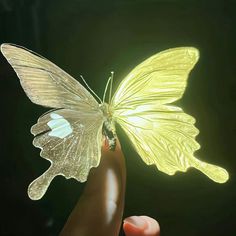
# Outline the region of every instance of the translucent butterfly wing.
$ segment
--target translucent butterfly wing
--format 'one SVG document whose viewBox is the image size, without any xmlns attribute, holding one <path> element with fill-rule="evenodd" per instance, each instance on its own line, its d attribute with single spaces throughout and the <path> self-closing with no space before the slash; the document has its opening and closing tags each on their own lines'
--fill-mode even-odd
<svg viewBox="0 0 236 236">
<path fill-rule="evenodd" d="M 48 107 L 57 108 L 65 108 L 72 109 L 78 107 L 98 107 L 98 103 L 90 93 L 76 80 L 64 71 L 54 64 L 41 56 L 37 55 L 33 52 L 29 50 L 15 45 L 7 44 L 1 44 L 1 51 L 13 68 L 17 74 L 20 80 L 22 86 L 27 95 L 30 99 L 34 103 Z"/>
<path fill-rule="evenodd" d="M 74 178 L 81 182 L 86 181 L 90 168 L 98 166 L 100 161 L 102 140 L 102 128 L 103 116 L 101 112 L 91 111 L 76 111 L 65 109 L 61 109 L 59 110 L 53 111 L 46 114 L 39 118 L 38 122 L 32 127 L 31 132 L 36 136 L 33 142 L 34 146 L 41 148 L 41 152 L 40 155 L 51 162 L 51 165 L 47 171 L 30 184 L 28 191 L 30 198 L 36 200 L 41 198 L 44 194 L 53 178 L 58 175 L 62 175 L 67 178 Z"/>
<path fill-rule="evenodd" d="M 38 123 L 32 127 L 32 133 L 36 136 L 33 142 L 35 146 L 41 148 L 41 156 L 50 161 L 52 166 L 42 175 L 30 184 L 28 191 L 29 197 L 35 200 L 39 199 L 43 196 L 53 178 L 57 175 L 62 175 L 68 178 L 74 178 L 82 182 L 86 180 L 89 170 L 99 164 L 101 153 L 102 130 L 103 116 L 98 103 L 93 97 L 80 83 L 54 64 L 46 59 L 26 49 L 14 45 L 6 44 L 1 44 L 1 51 L 16 72 L 20 80 L 22 86 L 27 95 L 34 103 L 48 107 L 59 108 L 63 108 L 48 113 L 39 118 Z"/>
<path fill-rule="evenodd" d="M 222 183 L 228 179 L 228 175 L 227 171 L 220 167 L 203 162 L 194 157 L 194 152 L 201 147 L 195 140 L 198 131 L 194 125 L 195 119 L 183 112 L 181 108 L 175 106 L 165 105 L 181 98 L 187 83 L 187 78 L 189 73 L 198 59 L 198 51 L 193 48 L 177 48 L 167 50 L 153 56 L 136 67 L 124 80 L 119 87 L 113 98 L 111 106 L 113 110 L 113 115 L 117 122 L 119 123 L 133 143 L 134 147 L 146 164 L 155 164 L 158 169 L 172 176 L 177 171 L 185 171 L 190 167 L 195 167 L 204 173 L 214 181 Z"/>
<path fill-rule="evenodd" d="M 188 75 L 191 70 L 199 58 L 199 53 L 197 49 L 189 47 L 183 48 L 178 48 L 170 49 L 159 53 L 149 58 L 137 66 L 127 75 L 118 88 L 112 100 L 112 105 L 115 109 L 127 107 L 132 108 L 137 105 L 144 104 L 155 101 L 156 104 L 166 104 L 177 100 L 182 97 L 185 89 Z"/>
<path fill-rule="evenodd" d="M 173 176 L 177 170 L 185 172 L 189 167 L 195 167 L 201 171 L 214 181 L 221 183 L 225 182 L 228 178 L 228 173 L 223 168 L 203 162 L 194 157 L 193 153 L 201 147 L 196 141 L 195 138 L 198 133 L 198 129 L 194 125 L 195 119 L 183 112 L 181 108 L 174 106 L 158 106 L 154 105 L 143 105 L 132 111 L 122 111 L 120 114 L 116 113 L 116 117 L 117 121 L 125 131 L 132 142 L 136 150 L 147 165 L 155 164 L 159 170 Z"/>
</svg>

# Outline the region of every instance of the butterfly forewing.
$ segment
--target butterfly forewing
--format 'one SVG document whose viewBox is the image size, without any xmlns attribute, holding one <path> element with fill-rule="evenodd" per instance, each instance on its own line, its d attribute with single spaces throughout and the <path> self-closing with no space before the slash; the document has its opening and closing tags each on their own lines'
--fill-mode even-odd
<svg viewBox="0 0 236 236">
<path fill-rule="evenodd" d="M 116 109 L 123 107 L 130 109 L 141 104 L 146 104 L 146 102 L 151 102 L 155 101 L 156 104 L 163 104 L 170 103 L 182 97 L 186 86 L 188 74 L 199 58 L 199 53 L 197 49 L 189 47 L 190 48 L 176 48 L 167 50 L 154 55 L 143 62 L 136 67 L 127 75 L 118 88 L 112 100 L 112 106 Z"/>
<path fill-rule="evenodd" d="M 55 108 L 64 108 L 73 109 L 81 106 L 89 108 L 93 107 L 97 108 L 98 104 L 94 98 L 78 81 L 73 78 L 68 74 L 57 66 L 48 60 L 28 50 L 18 46 L 9 44 L 1 44 L 1 51 L 16 72 L 20 80 L 22 86 L 27 95 L 34 103 L 45 106 Z"/>
<path fill-rule="evenodd" d="M 32 127 L 31 131 L 35 136 L 33 143 L 35 146 L 41 148 L 41 152 L 40 155 L 51 162 L 50 169 L 30 184 L 28 191 L 29 195 L 32 199 L 38 199 L 42 197 L 49 185 L 51 180 L 58 175 L 62 175 L 68 178 L 74 178 L 81 182 L 86 181 L 90 168 L 98 166 L 101 154 L 102 134 L 102 130 L 103 116 L 101 112 L 93 111 L 76 111 L 65 109 L 61 109 L 59 110 L 53 111 L 39 118 L 37 124 Z"/>
<path fill-rule="evenodd" d="M 166 105 L 181 98 L 184 92 L 187 82 L 188 75 L 198 59 L 198 50 L 194 48 L 185 47 L 187 48 L 177 48 L 166 50 L 151 57 L 133 69 L 119 86 L 112 100 L 111 107 L 114 119 L 119 123 L 133 143 L 134 147 L 146 164 L 155 164 L 158 169 L 172 176 L 177 171 L 185 171 L 190 167 L 194 167 L 205 173 L 208 177 L 217 182 L 223 183 L 228 180 L 228 175 L 227 171 L 220 167 L 203 162 L 194 157 L 194 152 L 201 147 L 195 139 L 198 131 L 194 125 L 195 119 L 183 112 L 181 108 L 174 106 Z"/>
</svg>

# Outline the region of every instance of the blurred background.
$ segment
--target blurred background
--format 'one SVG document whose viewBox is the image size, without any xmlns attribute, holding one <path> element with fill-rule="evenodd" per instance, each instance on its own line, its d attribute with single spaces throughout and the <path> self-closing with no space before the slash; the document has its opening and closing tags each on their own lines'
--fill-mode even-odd
<svg viewBox="0 0 236 236">
<path fill-rule="evenodd" d="M 70 0 L 0 0 L 0 43 L 7 42 L 21 45 L 42 55 L 55 63 L 77 79 L 81 73 L 90 85 L 101 97 L 111 70 L 115 71 L 115 88 L 132 68 L 151 55 L 165 49 L 180 46 L 193 46 L 199 49 L 201 54 L 200 59 L 190 76 L 188 86 L 183 98 L 177 103 L 189 114 L 197 119 L 196 125 L 201 131 L 197 138 L 202 147 L 196 154 L 200 159 L 226 168 L 231 176 L 226 184 L 216 184 L 197 170 L 191 169 L 186 173 L 178 173 L 173 177 L 160 172 L 153 166 L 146 166 L 134 151 L 122 130 L 118 129 L 118 133 L 126 159 L 127 169 L 127 187 L 124 217 L 132 215 L 148 215 L 157 219 L 160 223 L 163 236 L 180 235 L 184 236 L 235 235 L 236 203 L 236 165 L 235 154 L 236 114 L 235 105 L 236 71 L 235 67 L 236 41 L 236 1 L 150 0 L 117 0 L 112 1 Z M 2 55 L 0 55 L 1 155 L 0 159 L 1 175 L 1 212 L 0 235 L 8 236 L 23 235 L 57 236 L 82 192 L 84 185 L 73 180 L 66 180 L 62 177 L 57 177 L 41 201 L 31 201 L 27 195 L 27 188 L 29 183 L 47 169 L 49 162 L 39 157 L 39 149 L 34 148 L 32 144 L 33 137 L 30 133 L 30 128 L 36 121 L 38 117 L 48 109 L 33 104 L 25 95 L 14 72 Z"/>
</svg>

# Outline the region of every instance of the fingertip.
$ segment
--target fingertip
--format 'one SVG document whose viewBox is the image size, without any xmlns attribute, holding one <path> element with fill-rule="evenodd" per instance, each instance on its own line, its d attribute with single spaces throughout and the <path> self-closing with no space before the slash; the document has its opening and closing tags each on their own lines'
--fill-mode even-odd
<svg viewBox="0 0 236 236">
<path fill-rule="evenodd" d="M 143 235 L 148 236 L 159 236 L 160 234 L 160 226 L 158 222 L 154 219 L 150 217 L 146 216 L 141 216 L 139 217 L 146 221 L 148 225 L 146 229 L 145 230 L 145 234 Z"/>
<path fill-rule="evenodd" d="M 140 236 L 140 234 L 144 232 L 148 225 L 146 221 L 138 216 L 133 216 L 126 218 L 124 221 L 123 228 L 125 232 L 126 236 Z"/>
<path fill-rule="evenodd" d="M 124 220 L 123 228 L 126 235 L 127 236 L 159 236 L 160 234 L 160 229 L 159 225 L 157 221 L 147 216 L 131 216 L 133 217 L 129 217 Z"/>
</svg>

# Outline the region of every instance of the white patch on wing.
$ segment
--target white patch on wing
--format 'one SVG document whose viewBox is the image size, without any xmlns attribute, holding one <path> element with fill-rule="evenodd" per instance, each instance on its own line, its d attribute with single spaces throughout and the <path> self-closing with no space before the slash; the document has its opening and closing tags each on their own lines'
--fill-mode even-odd
<svg viewBox="0 0 236 236">
<path fill-rule="evenodd" d="M 109 169 L 107 170 L 106 181 L 106 191 L 105 196 L 106 200 L 105 203 L 106 208 L 107 224 L 109 224 L 112 220 L 116 211 L 117 206 L 118 194 L 118 185 L 116 176 L 113 169 Z"/>
<path fill-rule="evenodd" d="M 55 113 L 53 113 L 49 115 L 52 119 L 47 124 L 51 129 L 51 130 L 48 135 L 51 136 L 60 138 L 64 138 L 73 132 L 72 128 L 69 122 L 60 115 Z"/>
</svg>

